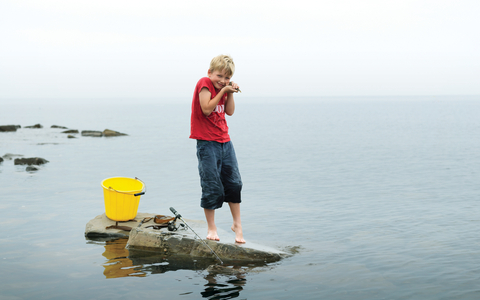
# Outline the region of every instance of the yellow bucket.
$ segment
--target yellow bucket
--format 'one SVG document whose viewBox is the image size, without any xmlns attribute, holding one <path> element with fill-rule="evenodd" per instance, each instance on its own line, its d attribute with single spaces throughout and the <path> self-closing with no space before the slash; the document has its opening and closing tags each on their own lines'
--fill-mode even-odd
<svg viewBox="0 0 480 300">
<path fill-rule="evenodd" d="M 114 177 L 103 180 L 102 184 L 104 195 L 105 208 L 106 216 L 110 219 L 116 221 L 126 221 L 134 219 L 136 217 L 141 194 L 145 194 L 144 190 L 145 184 L 137 178 Z"/>
</svg>

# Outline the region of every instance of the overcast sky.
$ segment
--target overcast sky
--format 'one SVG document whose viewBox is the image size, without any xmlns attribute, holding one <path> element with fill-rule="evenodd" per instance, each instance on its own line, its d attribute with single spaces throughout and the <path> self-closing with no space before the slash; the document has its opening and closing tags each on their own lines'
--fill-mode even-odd
<svg viewBox="0 0 480 300">
<path fill-rule="evenodd" d="M 219 54 L 230 54 L 237 65 L 233 80 L 239 83 L 244 96 L 355 96 L 400 95 L 480 95 L 480 1 L 476 0 L 321 0 L 271 1 L 251 0 L 231 1 L 187 0 L 183 1 L 59 0 L 0 0 L 0 99 L 29 97 L 54 98 L 151 97 L 191 97 L 196 82 L 206 74 L 211 58 Z"/>
</svg>

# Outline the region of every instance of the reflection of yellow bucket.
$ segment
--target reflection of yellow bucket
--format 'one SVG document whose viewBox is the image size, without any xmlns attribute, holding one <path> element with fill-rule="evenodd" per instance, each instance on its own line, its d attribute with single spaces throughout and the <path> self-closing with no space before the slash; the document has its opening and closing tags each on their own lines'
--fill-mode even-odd
<svg viewBox="0 0 480 300">
<path fill-rule="evenodd" d="M 121 177 L 116 177 L 112 178 L 109 178 L 102 181 L 102 185 L 104 193 L 105 211 L 108 218 L 115 221 L 126 221 L 134 219 L 136 217 L 140 199 L 140 195 L 144 194 L 143 190 L 144 188 L 144 183 L 136 178 L 136 179 Z"/>
</svg>

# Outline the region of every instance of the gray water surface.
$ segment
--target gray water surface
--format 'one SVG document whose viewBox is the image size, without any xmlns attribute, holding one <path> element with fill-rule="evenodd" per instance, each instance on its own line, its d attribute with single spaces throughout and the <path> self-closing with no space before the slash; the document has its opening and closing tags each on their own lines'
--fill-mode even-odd
<svg viewBox="0 0 480 300">
<path fill-rule="evenodd" d="M 131 253 L 124 248 L 125 240 L 109 241 L 84 239 L 85 223 L 104 211 L 101 181 L 112 176 L 137 177 L 147 184 L 147 193 L 141 198 L 139 211 L 169 215 L 172 205 L 187 219 L 205 219 L 199 204 L 200 192 L 194 141 L 188 139 L 189 131 L 190 103 L 188 99 L 153 100 L 45 101 L 2 101 L 0 124 L 44 125 L 43 129 L 21 129 L 13 133 L 0 133 L 0 155 L 11 153 L 42 157 L 50 161 L 38 171 L 30 172 L 8 160 L 0 164 L 0 299 L 143 299 L 153 297 L 160 299 L 233 299 L 476 299 L 480 298 L 479 208 L 480 188 L 480 97 L 320 98 L 262 99 L 237 97 L 236 113 L 227 119 L 244 183 L 242 213 L 245 237 L 248 241 L 288 251 L 294 255 L 277 263 L 233 266 L 248 271 L 241 275 L 220 274 L 205 270 L 213 261 L 163 256 L 157 253 Z M 124 137 L 106 138 L 80 137 L 68 140 L 60 129 L 49 128 L 53 124 L 81 130 L 116 130 L 130 135 Z M 232 223 L 227 207 L 217 210 L 217 226 L 227 230 Z"/>
</svg>

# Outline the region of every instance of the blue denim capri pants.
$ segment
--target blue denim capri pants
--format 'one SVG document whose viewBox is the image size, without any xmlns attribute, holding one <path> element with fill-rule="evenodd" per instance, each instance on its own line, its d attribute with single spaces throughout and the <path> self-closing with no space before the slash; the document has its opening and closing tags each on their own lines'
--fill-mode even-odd
<svg viewBox="0 0 480 300">
<path fill-rule="evenodd" d="M 198 166 L 202 190 L 201 207 L 207 209 L 216 209 L 221 208 L 224 202 L 241 203 L 241 195 L 242 183 L 237 161 L 233 145 L 230 141 L 226 143 L 222 143 L 211 141 L 197 140 L 197 148 Z"/>
</svg>

